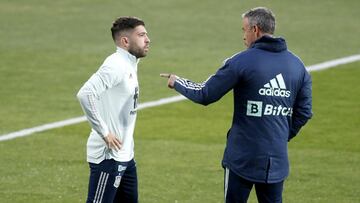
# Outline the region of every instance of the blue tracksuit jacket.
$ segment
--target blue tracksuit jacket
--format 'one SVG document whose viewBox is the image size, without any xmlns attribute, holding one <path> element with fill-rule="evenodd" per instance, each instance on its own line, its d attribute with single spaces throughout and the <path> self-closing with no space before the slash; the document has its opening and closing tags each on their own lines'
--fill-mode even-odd
<svg viewBox="0 0 360 203">
<path fill-rule="evenodd" d="M 200 104 L 207 105 L 218 100 L 229 91 L 233 89 L 234 103 L 234 109 L 232 125 L 227 136 L 227 141 L 222 164 L 238 175 L 248 180 L 263 183 L 274 183 L 282 181 L 288 176 L 289 168 L 287 145 L 288 141 L 293 138 L 312 115 L 312 95 L 311 78 L 300 59 L 289 51 L 283 38 L 275 38 L 268 36 L 264 36 L 252 44 L 248 49 L 229 58 L 219 70 L 204 83 L 195 83 L 182 77 L 177 79 L 174 86 L 176 91 L 193 101 Z"/>
</svg>

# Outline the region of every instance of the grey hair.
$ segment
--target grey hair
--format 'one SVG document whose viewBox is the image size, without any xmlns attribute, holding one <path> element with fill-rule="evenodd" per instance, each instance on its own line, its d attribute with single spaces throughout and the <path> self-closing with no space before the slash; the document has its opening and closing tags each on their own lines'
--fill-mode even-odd
<svg viewBox="0 0 360 203">
<path fill-rule="evenodd" d="M 257 7 L 252 9 L 251 9 L 243 14 L 242 13 L 242 18 L 247 18 L 249 22 L 249 27 L 258 26 L 261 31 L 265 33 L 272 34 L 274 34 L 275 30 L 275 16 L 270 9 L 263 7 Z"/>
</svg>

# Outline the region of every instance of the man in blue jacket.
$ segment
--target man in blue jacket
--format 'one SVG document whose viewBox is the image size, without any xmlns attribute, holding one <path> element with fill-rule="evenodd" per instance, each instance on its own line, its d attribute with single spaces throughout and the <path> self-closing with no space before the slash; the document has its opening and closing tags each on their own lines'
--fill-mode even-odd
<svg viewBox="0 0 360 203">
<path fill-rule="evenodd" d="M 215 102 L 228 92 L 233 89 L 234 101 L 234 111 L 232 125 L 227 136 L 227 142 L 222 163 L 225 170 L 225 203 L 231 203 L 246 202 L 254 184 L 259 202 L 282 202 L 283 183 L 289 173 L 289 167 L 287 147 L 288 141 L 293 138 L 312 116 L 312 91 L 311 78 L 300 59 L 288 50 L 284 39 L 273 36 L 275 28 L 275 17 L 269 9 L 263 7 L 259 7 L 250 10 L 243 14 L 242 28 L 244 35 L 244 42 L 248 49 L 233 56 L 225 61 L 224 65 L 204 83 L 196 83 L 172 74 L 160 74 L 164 77 L 168 77 L 168 86 L 194 102 L 205 105 Z"/>
</svg>

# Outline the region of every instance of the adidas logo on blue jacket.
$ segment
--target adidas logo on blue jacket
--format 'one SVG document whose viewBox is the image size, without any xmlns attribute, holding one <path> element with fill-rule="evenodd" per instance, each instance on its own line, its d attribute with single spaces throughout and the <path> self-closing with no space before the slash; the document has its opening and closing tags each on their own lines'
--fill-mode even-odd
<svg viewBox="0 0 360 203">
<path fill-rule="evenodd" d="M 286 87 L 282 74 L 280 74 L 276 75 L 276 78 L 271 79 L 270 82 L 265 84 L 264 87 L 259 89 L 259 94 L 265 96 L 275 96 L 286 97 L 290 97 L 291 92 L 287 90 L 286 91 Z"/>
</svg>

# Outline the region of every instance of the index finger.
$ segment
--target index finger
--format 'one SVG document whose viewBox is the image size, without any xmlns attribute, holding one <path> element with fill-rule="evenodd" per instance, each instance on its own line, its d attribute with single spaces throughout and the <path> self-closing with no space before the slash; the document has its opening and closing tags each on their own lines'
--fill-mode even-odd
<svg viewBox="0 0 360 203">
<path fill-rule="evenodd" d="M 160 77 L 170 78 L 171 74 L 166 73 L 162 73 L 161 72 Z"/>
</svg>

